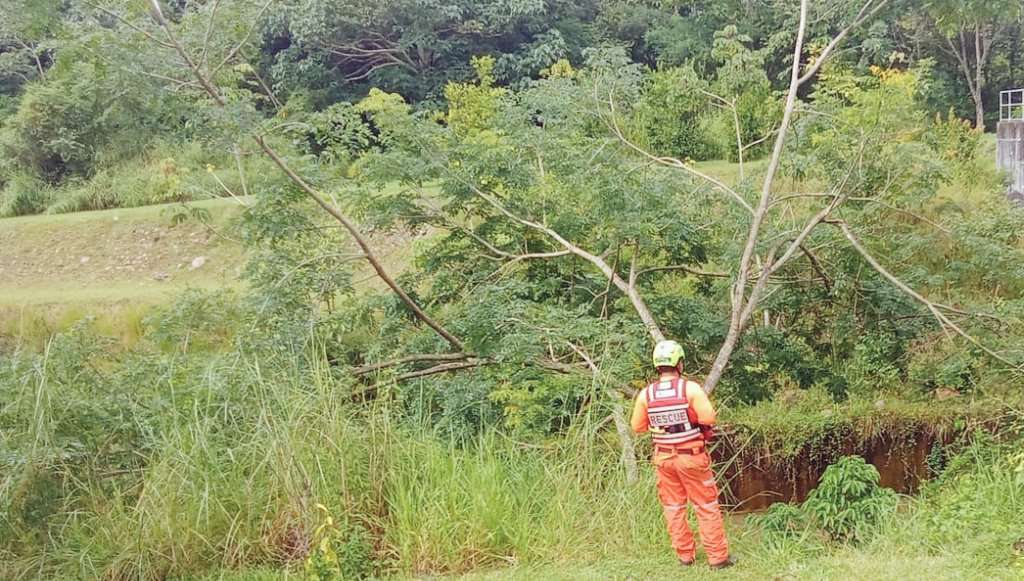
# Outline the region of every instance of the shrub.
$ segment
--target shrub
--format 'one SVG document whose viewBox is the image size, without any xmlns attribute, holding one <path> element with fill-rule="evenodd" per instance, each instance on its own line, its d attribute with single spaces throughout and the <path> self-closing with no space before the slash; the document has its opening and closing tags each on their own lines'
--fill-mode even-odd
<svg viewBox="0 0 1024 581">
<path fill-rule="evenodd" d="M 879 485 L 880 477 L 876 468 L 858 456 L 846 456 L 826 469 L 817 488 L 811 492 L 803 506 L 807 514 L 831 539 L 844 542 L 865 540 L 872 536 L 883 519 L 895 510 L 897 497 L 894 492 Z"/>
<path fill-rule="evenodd" d="M 653 152 L 660 155 L 669 155 L 680 158 L 707 159 L 713 156 L 713 147 L 703 128 L 702 119 L 706 111 L 706 98 L 701 91 L 707 88 L 707 83 L 698 77 L 691 67 L 674 67 L 654 71 L 648 78 L 647 87 L 635 111 L 635 124 L 647 147 Z"/>
<path fill-rule="evenodd" d="M 928 129 L 922 136 L 922 140 L 930 147 L 945 161 L 960 164 L 968 164 L 974 160 L 980 143 L 981 132 L 973 128 L 969 121 L 958 118 L 951 109 L 944 120 L 940 114 L 936 114 L 933 122 Z"/>
<path fill-rule="evenodd" d="M 970 121 L 958 118 L 951 109 L 945 118 L 937 113 L 934 118 L 921 134 L 921 141 L 928 146 L 941 162 L 950 179 L 959 186 L 969 191 L 980 191 L 989 192 L 1001 189 L 1003 177 L 993 170 L 990 159 L 981 159 L 978 154 L 981 149 L 982 132 L 973 128 Z"/>
<path fill-rule="evenodd" d="M 336 523 L 327 508 L 319 503 L 316 508 L 321 512 L 321 520 L 313 535 L 313 546 L 305 562 L 305 570 L 307 579 L 318 581 L 327 581 L 337 579 L 361 579 L 371 576 L 373 565 L 371 539 L 365 528 L 355 523 Z"/>
<path fill-rule="evenodd" d="M 303 149 L 319 157 L 323 162 L 344 164 L 356 158 L 371 147 L 375 142 L 372 128 L 367 123 L 360 112 L 351 103 L 341 102 L 332 105 L 324 110 L 310 114 L 306 122 L 299 125 L 293 132 L 297 138 L 303 140 Z"/>
</svg>

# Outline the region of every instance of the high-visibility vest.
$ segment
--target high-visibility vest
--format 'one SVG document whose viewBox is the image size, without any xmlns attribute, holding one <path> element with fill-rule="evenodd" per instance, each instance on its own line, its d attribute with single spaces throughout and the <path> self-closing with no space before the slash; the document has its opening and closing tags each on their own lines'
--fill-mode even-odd
<svg viewBox="0 0 1024 581">
<path fill-rule="evenodd" d="M 660 428 L 663 432 L 654 432 L 652 436 L 654 444 L 672 446 L 692 441 L 703 439 L 696 412 L 690 407 L 685 391 L 686 381 L 684 377 L 653 382 L 646 389 L 648 418 L 650 426 Z"/>
</svg>

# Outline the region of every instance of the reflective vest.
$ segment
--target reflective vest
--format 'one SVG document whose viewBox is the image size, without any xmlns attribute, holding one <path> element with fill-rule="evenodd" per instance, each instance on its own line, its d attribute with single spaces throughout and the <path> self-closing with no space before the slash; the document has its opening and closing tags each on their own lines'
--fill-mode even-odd
<svg viewBox="0 0 1024 581">
<path fill-rule="evenodd" d="M 650 426 L 662 429 L 663 433 L 653 433 L 652 438 L 655 445 L 672 446 L 692 441 L 703 439 L 696 412 L 690 407 L 685 391 L 686 380 L 681 378 L 652 382 L 646 389 L 648 418 Z"/>
</svg>

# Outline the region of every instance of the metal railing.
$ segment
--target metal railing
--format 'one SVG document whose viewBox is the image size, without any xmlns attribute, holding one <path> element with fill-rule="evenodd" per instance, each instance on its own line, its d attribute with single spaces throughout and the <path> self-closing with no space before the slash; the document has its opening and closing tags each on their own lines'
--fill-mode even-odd
<svg viewBox="0 0 1024 581">
<path fill-rule="evenodd" d="M 1013 120 L 1024 120 L 1024 88 L 1019 89 L 1005 90 L 1000 92 L 1000 121 Z"/>
</svg>

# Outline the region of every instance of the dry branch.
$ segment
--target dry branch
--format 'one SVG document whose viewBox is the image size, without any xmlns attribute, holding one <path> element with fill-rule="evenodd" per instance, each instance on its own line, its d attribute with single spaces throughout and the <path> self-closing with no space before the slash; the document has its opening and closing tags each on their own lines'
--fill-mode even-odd
<svg viewBox="0 0 1024 581">
<path fill-rule="evenodd" d="M 978 339 L 967 333 L 963 329 L 953 322 L 941 311 L 945 308 L 949 308 L 931 301 L 922 295 L 884 268 L 862 244 L 845 221 L 837 220 L 829 222 L 838 226 L 853 247 L 875 271 L 903 292 L 926 307 L 944 330 L 949 329 L 970 342 L 994 359 L 1008 366 L 1017 373 L 1024 373 L 1024 366 L 1012 362 L 981 343 Z"/>
<path fill-rule="evenodd" d="M 621 448 L 621 454 L 620 458 L 626 471 L 627 482 L 634 483 L 639 480 L 639 471 L 635 451 L 635 442 L 622 400 L 621 396 L 612 389 L 606 386 L 604 390 L 612 405 L 612 411 L 611 415 L 615 424 Z M 585 350 L 571 342 L 567 342 L 568 346 L 583 359 L 591 371 L 595 382 L 601 381 L 601 373 L 599 368 Z"/>
<path fill-rule="evenodd" d="M 631 303 L 654 340 L 659 341 L 665 340 L 665 336 L 642 296 L 633 285 L 623 280 L 612 268 L 602 256 L 593 254 L 566 239 L 553 229 L 543 224 L 523 218 L 510 211 L 494 197 L 472 184 L 469 184 L 474 192 L 508 218 L 520 224 L 536 230 L 549 237 L 571 253 L 589 262 L 596 267 L 622 292 L 630 299 Z"/>
<path fill-rule="evenodd" d="M 410 363 L 448 361 L 456 361 L 468 359 L 470 356 L 464 353 L 438 353 L 436 354 L 415 354 L 378 363 L 366 365 L 352 369 L 352 374 L 356 376 L 363 375 L 384 369 Z"/>
</svg>

